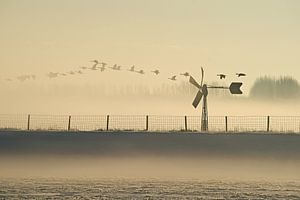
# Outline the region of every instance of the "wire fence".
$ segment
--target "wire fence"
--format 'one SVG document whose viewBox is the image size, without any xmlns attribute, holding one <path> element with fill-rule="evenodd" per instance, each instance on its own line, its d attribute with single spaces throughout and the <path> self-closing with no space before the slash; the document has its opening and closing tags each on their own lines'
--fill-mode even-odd
<svg viewBox="0 0 300 200">
<path fill-rule="evenodd" d="M 158 132 L 187 131 L 201 131 L 201 116 L 166 116 L 144 115 L 75 115 L 71 116 L 65 115 L 0 115 L 0 131 L 10 130 L 31 131 L 104 131 L 143 131 Z M 208 132 L 269 132 L 292 133 L 300 133 L 300 116 L 210 116 L 208 122 Z"/>
</svg>

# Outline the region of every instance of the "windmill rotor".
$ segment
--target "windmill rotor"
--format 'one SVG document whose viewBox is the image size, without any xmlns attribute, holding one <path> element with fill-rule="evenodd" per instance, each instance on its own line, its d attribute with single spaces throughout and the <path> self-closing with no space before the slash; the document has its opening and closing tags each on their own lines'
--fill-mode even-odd
<svg viewBox="0 0 300 200">
<path fill-rule="evenodd" d="M 192 104 L 194 107 L 194 108 L 198 108 L 197 107 L 199 104 L 202 98 L 203 94 L 200 90 L 197 92 L 197 93 L 195 98 Z"/>
<path fill-rule="evenodd" d="M 201 87 L 203 84 L 204 74 L 204 70 L 202 66 L 201 68 Z"/>
<path fill-rule="evenodd" d="M 201 89 L 201 85 L 199 85 L 195 79 L 191 76 L 190 77 L 189 82 L 199 89 Z"/>
</svg>

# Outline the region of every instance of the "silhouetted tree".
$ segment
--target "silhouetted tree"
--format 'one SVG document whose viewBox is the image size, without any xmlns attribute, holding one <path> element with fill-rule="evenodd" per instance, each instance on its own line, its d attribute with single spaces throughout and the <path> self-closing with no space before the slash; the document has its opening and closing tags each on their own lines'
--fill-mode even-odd
<svg viewBox="0 0 300 200">
<path fill-rule="evenodd" d="M 266 77 L 261 77 L 256 80 L 250 91 L 250 97 L 252 98 L 269 99 L 290 99 L 299 98 L 300 96 L 300 86 L 298 82 L 294 78 L 287 76 L 278 78 L 278 79 L 265 76 Z"/>
</svg>

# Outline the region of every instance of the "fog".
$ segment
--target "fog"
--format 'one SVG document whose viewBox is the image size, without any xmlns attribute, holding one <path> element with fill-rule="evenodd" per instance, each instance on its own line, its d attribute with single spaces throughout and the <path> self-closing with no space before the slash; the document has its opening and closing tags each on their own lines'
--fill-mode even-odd
<svg viewBox="0 0 300 200">
<path fill-rule="evenodd" d="M 199 115 L 202 109 L 195 109 L 191 104 L 197 92 L 195 88 L 189 84 L 187 78 L 174 83 L 164 82 L 166 83 L 149 82 L 129 83 L 125 81 L 119 81 L 115 84 L 109 84 L 105 82 L 101 82 L 101 84 L 89 83 L 87 78 L 74 83 L 67 83 L 56 80 L 37 81 L 35 82 L 0 85 L 1 93 L 0 106 L 1 114 L 62 114 L 66 115 L 70 114 L 95 115 L 118 114 L 127 115 Z M 208 105 L 209 115 L 213 116 L 220 115 L 284 115 L 300 115 L 300 106 L 298 97 L 286 98 L 264 98 L 264 99 L 252 97 L 247 94 L 252 85 L 246 85 L 242 87 L 244 95 L 232 95 L 226 90 L 209 90 Z M 214 81 L 214 85 L 228 85 L 228 83 Z"/>
<path fill-rule="evenodd" d="M 92 179 L 103 178 L 142 178 L 177 179 L 207 179 L 254 180 L 300 180 L 299 169 L 300 165 L 299 154 L 299 135 L 271 135 L 249 134 L 218 134 L 214 135 L 191 133 L 156 134 L 146 133 L 44 133 L 17 133 L 9 132 L 0 134 L 0 160 L 0 177 L 13 178 L 88 178 Z"/>
<path fill-rule="evenodd" d="M 246 180 L 251 181 L 256 180 L 268 180 L 272 181 L 276 180 L 293 181 L 300 181 L 299 171 L 300 161 L 281 161 L 269 159 L 225 158 L 220 158 L 216 157 L 212 158 L 185 158 L 179 157 L 175 158 L 163 157 L 152 157 L 142 156 L 131 158 L 104 158 L 70 157 L 32 157 L 24 156 L 22 157 L 13 157 L 5 158 L 1 157 L 1 166 L 0 177 L 5 178 L 54 178 L 91 179 L 115 178 L 120 179 L 139 179 L 148 178 L 164 180 L 173 179 L 215 180 L 213 179 L 224 180 Z"/>
</svg>

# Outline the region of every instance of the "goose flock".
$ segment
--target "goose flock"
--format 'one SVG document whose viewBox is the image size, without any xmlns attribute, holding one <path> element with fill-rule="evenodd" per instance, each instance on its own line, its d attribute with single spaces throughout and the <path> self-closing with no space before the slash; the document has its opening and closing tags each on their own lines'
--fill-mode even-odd
<svg viewBox="0 0 300 200">
<path fill-rule="evenodd" d="M 50 79 L 54 79 L 52 78 L 71 76 L 77 75 L 81 75 L 85 74 L 86 71 L 98 71 L 103 72 L 107 70 L 120 71 L 125 70 L 123 71 L 128 71 L 132 73 L 136 73 L 142 75 L 146 74 L 147 73 L 145 70 L 141 69 L 136 69 L 136 68 L 135 64 L 128 68 L 127 67 L 115 64 L 113 65 L 109 65 L 105 62 L 100 62 L 100 61 L 95 59 L 95 60 L 88 61 L 93 64 L 92 65 L 88 67 L 84 66 L 81 66 L 77 69 L 71 71 L 63 72 L 49 72 L 45 75 Z M 37 76 L 33 74 L 24 74 L 26 75 L 21 75 L 14 78 L 7 78 L 3 79 L 4 81 L 11 82 L 15 80 L 17 80 L 23 82 L 29 80 L 34 80 L 38 77 Z M 148 71 L 156 76 L 162 73 L 160 71 L 159 69 L 155 69 L 151 71 Z M 178 76 L 176 75 L 172 75 L 167 78 L 171 81 L 176 81 Z M 190 73 L 188 72 L 184 72 L 179 74 L 180 76 L 189 77 Z M 217 74 L 217 76 L 221 79 L 225 79 L 227 75 L 223 74 Z M 247 75 L 244 73 L 239 73 L 235 73 L 237 77 L 243 77 Z"/>
</svg>

